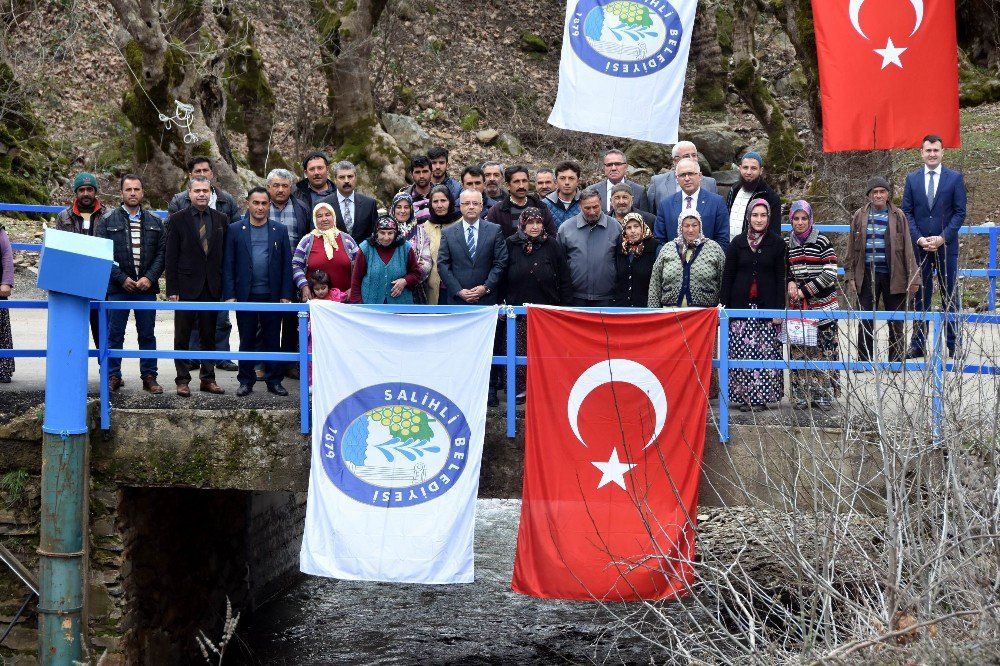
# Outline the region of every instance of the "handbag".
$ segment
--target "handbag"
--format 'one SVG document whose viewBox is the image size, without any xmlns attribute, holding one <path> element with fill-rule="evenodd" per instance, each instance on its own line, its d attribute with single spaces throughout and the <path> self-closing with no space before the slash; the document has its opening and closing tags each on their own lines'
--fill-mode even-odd
<svg viewBox="0 0 1000 666">
<path fill-rule="evenodd" d="M 784 344 L 800 346 L 818 346 L 818 319 L 805 317 L 803 313 L 809 309 L 808 302 L 803 298 L 801 311 L 804 316 L 786 318 L 779 333 L 779 340 Z"/>
</svg>

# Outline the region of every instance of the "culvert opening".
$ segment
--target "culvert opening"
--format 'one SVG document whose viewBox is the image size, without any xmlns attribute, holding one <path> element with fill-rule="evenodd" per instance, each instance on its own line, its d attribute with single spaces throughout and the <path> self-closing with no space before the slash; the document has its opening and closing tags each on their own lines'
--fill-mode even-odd
<svg viewBox="0 0 1000 666">
<path fill-rule="evenodd" d="M 125 487 L 123 492 L 118 521 L 125 545 L 122 575 L 125 598 L 124 643 L 127 663 L 148 666 L 199 663 L 201 658 L 195 638 L 201 630 L 214 641 L 220 637 L 225 617 L 227 596 L 234 608 L 248 618 L 254 609 L 298 579 L 298 555 L 305 509 L 305 493 L 169 488 Z"/>
</svg>

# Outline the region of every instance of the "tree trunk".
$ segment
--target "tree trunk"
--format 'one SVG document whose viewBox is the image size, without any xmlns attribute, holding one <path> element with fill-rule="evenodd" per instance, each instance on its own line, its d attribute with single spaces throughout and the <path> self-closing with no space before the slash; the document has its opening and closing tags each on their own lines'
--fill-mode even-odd
<svg viewBox="0 0 1000 666">
<path fill-rule="evenodd" d="M 957 28 L 959 45 L 967 52 L 969 58 L 976 66 L 987 69 L 995 76 L 1000 74 L 1000 11 L 995 0 L 959 0 L 957 6 L 958 19 Z"/>
<path fill-rule="evenodd" d="M 313 16 L 319 35 L 324 74 L 328 86 L 327 104 L 330 116 L 317 121 L 314 130 L 314 141 L 319 145 L 337 145 L 336 158 L 350 161 L 359 167 L 359 179 L 383 195 L 391 195 L 405 184 L 403 155 L 394 139 L 383 130 L 376 115 L 371 83 L 368 75 L 371 52 L 371 35 L 385 7 L 386 0 L 311 0 Z"/>
<path fill-rule="evenodd" d="M 815 136 L 819 137 L 822 124 L 818 61 L 815 39 L 811 0 L 785 0 L 783 26 L 795 50 L 799 65 L 801 66 L 806 79 L 808 107 L 810 111 L 810 124 Z"/>
<path fill-rule="evenodd" d="M 756 56 L 755 32 L 757 21 L 757 7 L 754 0 L 736 0 L 733 39 L 733 49 L 734 67 L 731 80 L 741 98 L 749 107 L 768 134 L 769 142 L 766 161 L 771 172 L 783 177 L 802 168 L 805 148 L 796 135 L 794 128 L 786 119 L 779 103 L 758 72 L 759 62 Z"/>
<path fill-rule="evenodd" d="M 225 132 L 226 98 L 222 84 L 224 59 L 209 35 L 211 31 L 202 28 L 207 20 L 213 20 L 210 3 L 187 0 L 177 2 L 164 9 L 158 0 L 110 0 L 123 26 L 132 38 L 124 50 L 133 84 L 124 97 L 122 109 L 134 127 L 136 139 L 136 160 L 144 177 L 147 193 L 165 199 L 178 190 L 184 180 L 186 160 L 193 155 L 205 155 L 212 160 L 216 180 L 223 189 L 238 191 L 241 187 Z M 195 109 L 187 120 L 178 122 L 178 103 L 190 104 Z M 209 53 L 203 62 L 195 62 L 198 53 Z M 161 114 L 173 120 L 161 120 Z M 189 47 L 194 41 L 198 48 Z"/>
<path fill-rule="evenodd" d="M 723 58 L 723 52 L 719 37 L 716 13 L 719 9 L 711 4 L 702 3 L 699 7 L 692 37 L 691 51 L 695 66 L 694 98 L 699 111 L 725 111 L 728 77 L 728 58 Z"/>
</svg>

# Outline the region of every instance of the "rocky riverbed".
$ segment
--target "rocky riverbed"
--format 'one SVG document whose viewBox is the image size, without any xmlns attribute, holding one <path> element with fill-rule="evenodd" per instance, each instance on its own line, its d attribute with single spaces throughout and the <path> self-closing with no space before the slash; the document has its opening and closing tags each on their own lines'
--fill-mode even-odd
<svg viewBox="0 0 1000 666">
<path fill-rule="evenodd" d="M 305 665 L 309 664 L 368 665 L 442 664 L 513 664 L 522 665 L 606 663 L 621 664 L 644 664 L 667 661 L 667 655 L 656 653 L 646 641 L 608 629 L 613 620 L 611 613 L 623 607 L 606 608 L 597 603 L 544 600 L 515 594 L 510 587 L 520 505 L 519 500 L 478 500 L 476 530 L 476 579 L 473 584 L 433 586 L 351 582 L 308 577 L 241 625 L 231 650 L 234 664 Z"/>
</svg>

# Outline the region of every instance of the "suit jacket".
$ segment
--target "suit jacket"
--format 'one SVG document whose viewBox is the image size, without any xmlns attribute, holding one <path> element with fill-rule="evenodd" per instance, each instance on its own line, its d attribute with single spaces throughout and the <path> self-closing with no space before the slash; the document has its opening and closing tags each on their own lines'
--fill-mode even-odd
<svg viewBox="0 0 1000 666">
<path fill-rule="evenodd" d="M 730 243 L 729 215 L 725 200 L 718 194 L 701 189 L 698 195 L 697 208 L 702 220 L 702 232 L 704 236 L 716 241 L 725 252 Z M 675 239 L 677 235 L 678 219 L 682 211 L 684 192 L 679 190 L 662 202 L 658 213 L 653 231 L 656 238 L 662 243 Z"/>
<path fill-rule="evenodd" d="M 464 222 L 460 221 L 442 232 L 437 268 L 442 282 L 447 288 L 447 303 L 442 299 L 441 304 L 461 305 L 468 304 L 456 296 L 461 289 L 470 289 L 483 284 L 491 291 L 478 302 L 483 305 L 492 305 L 498 302 L 497 292 L 508 263 L 507 247 L 500 226 L 480 219 L 475 260 L 470 259 L 464 228 Z"/>
<path fill-rule="evenodd" d="M 250 221 L 246 218 L 230 225 L 226 237 L 223 264 L 223 300 L 234 299 L 241 302 L 249 300 L 253 275 Z M 268 228 L 268 247 L 269 251 L 268 274 L 271 295 L 275 301 L 282 299 L 292 300 L 293 291 L 290 242 L 285 226 L 269 221 L 266 224 Z"/>
<path fill-rule="evenodd" d="M 676 178 L 676 174 L 673 170 L 665 173 L 654 175 L 647 190 L 647 200 L 650 206 L 649 211 L 655 215 L 658 213 L 659 206 L 662 201 L 675 193 L 678 189 Z M 708 191 L 714 193 L 718 193 L 716 180 L 709 176 L 703 176 L 701 182 L 701 190 Z"/>
<path fill-rule="evenodd" d="M 208 254 L 203 251 L 199 238 L 194 216 L 196 209 L 191 206 L 169 216 L 165 224 L 167 230 L 165 271 L 167 297 L 177 295 L 182 300 L 193 300 L 198 298 L 206 288 L 210 299 L 218 300 L 222 293 L 222 265 L 228 220 L 223 214 L 211 209 L 206 209 L 207 221 L 209 225 Z"/>
<path fill-rule="evenodd" d="M 649 212 L 650 210 L 647 199 L 645 189 L 639 184 L 626 178 L 622 181 L 631 187 L 633 195 L 633 203 L 634 207 L 640 210 Z M 601 193 L 603 210 L 607 214 L 610 210 L 610 199 L 609 195 L 610 185 L 608 179 L 604 179 L 592 186 Z"/>
<path fill-rule="evenodd" d="M 354 221 L 353 227 L 349 234 L 360 246 L 361 242 L 370 238 L 374 230 L 377 219 L 377 202 L 372 198 L 354 191 L 352 216 Z M 341 208 L 338 191 L 321 201 L 331 205 L 335 211 L 337 227 L 342 231 L 348 233 L 343 217 L 343 212 Z"/>
<path fill-rule="evenodd" d="M 966 191 L 963 175 L 957 172 L 941 165 L 933 206 L 928 206 L 924 180 L 924 168 L 912 172 L 906 176 L 902 205 L 901 207 L 909 223 L 911 239 L 915 243 L 920 237 L 939 235 L 945 239 L 947 255 L 957 255 L 959 250 L 958 233 L 965 220 L 966 212 Z"/>
</svg>

